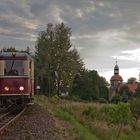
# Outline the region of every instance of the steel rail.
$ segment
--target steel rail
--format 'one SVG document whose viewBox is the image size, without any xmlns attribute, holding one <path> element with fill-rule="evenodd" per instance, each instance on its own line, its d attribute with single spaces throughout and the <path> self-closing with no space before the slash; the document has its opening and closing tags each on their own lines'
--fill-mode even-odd
<svg viewBox="0 0 140 140">
<path fill-rule="evenodd" d="M 0 128 L 0 134 L 1 136 L 6 129 L 7 128 L 20 117 L 22 113 L 26 110 L 27 107 L 25 106 L 20 112 L 15 115 L 14 113 L 14 117 L 12 113 L 12 115 L 10 119 L 9 118 L 8 122 L 4 123 Z"/>
</svg>

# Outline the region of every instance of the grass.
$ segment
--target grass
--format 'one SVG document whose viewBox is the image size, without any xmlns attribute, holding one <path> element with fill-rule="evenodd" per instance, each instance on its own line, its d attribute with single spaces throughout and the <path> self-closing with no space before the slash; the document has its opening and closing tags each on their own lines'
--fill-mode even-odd
<svg viewBox="0 0 140 140">
<path fill-rule="evenodd" d="M 74 126 L 76 131 L 79 133 L 80 137 L 81 140 L 101 140 L 95 136 L 91 131 L 76 120 L 72 115 L 65 111 L 60 108 L 56 108 L 56 110 L 55 110 L 58 116 L 61 117 L 61 118 L 66 120 Z"/>
<path fill-rule="evenodd" d="M 71 124 L 74 126 L 76 133 L 78 133 L 80 136 L 80 140 L 114 140 L 116 139 L 117 131 L 117 126 L 108 126 L 107 122 L 105 121 L 103 112 L 102 111 L 103 104 L 95 103 L 91 103 L 77 102 L 64 100 L 51 98 L 48 98 L 44 96 L 36 96 L 35 98 L 35 102 L 47 109 L 54 115 L 62 119 L 66 120 Z M 124 126 L 123 130 L 122 130 L 120 135 L 119 140 L 139 140 L 140 134 L 139 135 L 138 131 L 134 131 L 131 126 Z"/>
<path fill-rule="evenodd" d="M 87 128 L 76 120 L 75 117 L 66 111 L 60 106 L 55 107 L 49 104 L 49 101 L 47 101 L 47 98 L 45 102 L 43 101 L 45 100 L 39 97 L 36 97 L 35 100 L 35 102 L 44 107 L 45 108 L 49 109 L 54 115 L 62 119 L 66 120 L 71 124 L 74 126 L 76 133 L 78 133 L 79 136 L 80 134 L 80 140 L 101 140 L 91 132 L 89 128 Z"/>
</svg>

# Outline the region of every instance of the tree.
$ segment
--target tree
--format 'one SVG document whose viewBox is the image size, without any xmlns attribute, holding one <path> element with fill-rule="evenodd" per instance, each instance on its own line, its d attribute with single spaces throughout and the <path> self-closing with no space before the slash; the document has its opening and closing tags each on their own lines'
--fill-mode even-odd
<svg viewBox="0 0 140 140">
<path fill-rule="evenodd" d="M 12 46 L 8 48 L 4 48 L 0 51 L 7 52 L 15 52 L 19 51 L 14 48 L 16 47 L 12 47 Z"/>
<path fill-rule="evenodd" d="M 139 99 L 140 99 L 140 84 L 138 82 L 138 87 L 135 92 L 135 97 Z"/>
<path fill-rule="evenodd" d="M 119 90 L 118 94 L 120 97 L 120 101 L 125 102 L 127 102 L 129 98 L 130 99 L 132 95 L 132 94 L 127 85 L 125 85 Z"/>
<path fill-rule="evenodd" d="M 27 53 L 31 55 L 30 48 L 31 47 L 27 46 L 26 50 L 18 50 L 14 47 L 12 46 L 10 47 L 1 49 L 1 51 L 6 52 L 23 52 Z"/>
<path fill-rule="evenodd" d="M 136 82 L 137 79 L 134 77 L 130 77 L 127 82 L 130 83 Z"/>
<path fill-rule="evenodd" d="M 104 98 L 104 99 L 108 100 L 109 96 L 109 91 L 107 87 L 109 85 L 105 78 L 103 77 L 99 77 L 99 86 L 98 84 L 99 90 L 99 96 L 100 98 Z"/>
<path fill-rule="evenodd" d="M 72 86 L 73 80 L 75 76 L 82 67 L 83 63 L 76 49 L 73 49 L 70 40 L 71 33 L 71 29 L 68 27 L 63 24 L 65 23 L 58 24 L 54 26 L 53 24 L 49 23 L 45 31 L 40 32 L 37 40 L 35 48 L 36 48 L 35 57 L 36 71 L 35 71 L 37 78 L 36 80 L 40 83 L 42 92 L 54 93 L 55 95 L 57 92 L 58 96 L 61 92 L 69 92 Z"/>
<path fill-rule="evenodd" d="M 99 98 L 103 98 L 108 99 L 108 88 L 107 90 L 105 79 L 99 76 L 97 72 L 98 71 L 93 70 L 89 71 L 85 69 L 83 69 L 83 70 L 79 72 L 76 76 L 74 80 L 72 89 L 71 94 L 73 96 L 78 96 L 82 99 L 87 100 L 98 100 Z"/>
</svg>

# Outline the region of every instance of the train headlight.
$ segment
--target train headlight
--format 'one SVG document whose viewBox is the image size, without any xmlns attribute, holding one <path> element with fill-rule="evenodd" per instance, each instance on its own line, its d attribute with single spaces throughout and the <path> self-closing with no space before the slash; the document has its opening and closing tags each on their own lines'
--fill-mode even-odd
<svg viewBox="0 0 140 140">
<path fill-rule="evenodd" d="M 5 86 L 4 89 L 5 91 L 9 91 L 9 87 L 7 86 Z"/>
<path fill-rule="evenodd" d="M 20 91 L 23 91 L 24 89 L 23 85 L 22 87 L 21 85 L 19 88 Z"/>
</svg>

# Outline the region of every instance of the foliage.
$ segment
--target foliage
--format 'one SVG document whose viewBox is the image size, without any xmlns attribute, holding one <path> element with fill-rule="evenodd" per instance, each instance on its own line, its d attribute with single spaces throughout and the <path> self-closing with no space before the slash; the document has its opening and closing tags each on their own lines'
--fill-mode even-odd
<svg viewBox="0 0 140 140">
<path fill-rule="evenodd" d="M 135 98 L 131 100 L 130 100 L 129 104 L 130 102 L 130 109 L 132 113 L 134 118 L 135 118 L 136 121 L 136 123 L 140 116 L 140 100 L 136 98 Z"/>
<path fill-rule="evenodd" d="M 35 70 L 36 78 L 36 82 L 41 86 L 41 90 L 44 92 L 61 94 L 61 92 L 69 92 L 72 86 L 73 80 L 75 76 L 82 67 L 83 63 L 76 49 L 72 47 L 70 40 L 71 33 L 71 29 L 68 27 L 63 24 L 65 23 L 58 24 L 54 26 L 53 24 L 49 23 L 47 26 L 46 30 L 39 33 L 38 40 L 37 38 L 35 49 L 36 47 L 35 58 L 35 63 L 36 67 Z"/>
<path fill-rule="evenodd" d="M 131 113 L 130 112 L 129 105 L 125 103 L 120 103 L 116 105 L 108 105 L 104 106 L 104 110 L 106 114 L 106 118 L 108 123 L 111 124 L 124 124 L 128 123 L 129 119 Z"/>
<path fill-rule="evenodd" d="M 93 114 L 93 108 L 90 106 L 89 106 L 85 108 L 82 114 L 88 116 L 92 114 Z"/>
<path fill-rule="evenodd" d="M 108 101 L 104 98 L 99 98 L 98 102 L 99 100 L 99 103 L 108 103 Z"/>
<path fill-rule="evenodd" d="M 140 124 L 138 123 L 137 122 L 135 118 L 131 118 L 133 119 L 130 121 L 131 128 L 135 131 L 137 131 L 138 130 L 139 132 L 140 128 Z"/>
<path fill-rule="evenodd" d="M 123 102 L 127 102 L 129 98 L 131 98 L 132 93 L 130 93 L 128 86 L 124 85 L 120 90 L 118 93 L 119 94 L 121 99 L 119 99 Z"/>
<path fill-rule="evenodd" d="M 122 126 L 123 125 L 128 124 L 129 121 L 131 116 L 131 112 L 128 104 L 124 103 L 120 103 L 116 105 L 104 106 L 104 109 L 103 109 L 106 115 L 106 121 L 107 121 L 109 125 L 118 125 L 119 123 L 120 127 L 118 129 L 118 133 L 117 138 L 119 137 Z"/>
<path fill-rule="evenodd" d="M 65 97 L 61 97 L 61 99 L 66 99 L 72 101 L 80 101 L 82 100 L 78 97 L 80 96 L 67 96 Z"/>
<path fill-rule="evenodd" d="M 27 53 L 31 55 L 30 48 L 31 47 L 27 46 L 26 50 L 18 50 L 14 47 L 12 46 L 10 47 L 1 49 L 2 52 L 23 52 Z"/>
<path fill-rule="evenodd" d="M 138 87 L 136 91 L 135 92 L 136 99 L 137 97 L 140 101 L 140 85 L 138 85 Z"/>
<path fill-rule="evenodd" d="M 136 81 L 137 79 L 135 77 L 131 77 L 126 81 L 129 83 L 137 82 Z"/>
<path fill-rule="evenodd" d="M 64 110 L 60 108 L 56 108 L 55 111 L 57 116 L 61 117 L 62 119 L 66 120 L 74 126 L 76 130 L 80 135 L 80 140 L 100 140 L 97 136 L 92 133 L 91 130 L 86 127 L 77 121 L 74 116 L 73 116 L 66 111 L 64 111 Z"/>
<path fill-rule="evenodd" d="M 17 52 L 16 48 L 11 46 L 12 47 L 6 48 L 4 48 L 0 51 L 7 52 Z"/>
<path fill-rule="evenodd" d="M 79 96 L 81 99 L 86 100 L 96 100 L 100 98 L 103 98 L 108 99 L 108 90 L 106 86 L 106 82 L 104 78 L 100 77 L 97 72 L 98 71 L 93 70 L 89 71 L 84 69 L 80 71 L 79 74 L 77 74 L 74 80 L 72 89 L 71 94 L 72 95 Z"/>
<path fill-rule="evenodd" d="M 116 95 L 112 97 L 111 103 L 118 104 L 121 100 L 121 96 L 120 95 Z"/>
<path fill-rule="evenodd" d="M 99 75 L 99 82 L 96 84 L 98 84 L 99 92 L 99 98 L 105 98 L 103 99 L 108 100 L 109 96 L 109 91 L 107 87 L 108 85 L 108 83 L 104 77 L 100 77 Z"/>
</svg>

